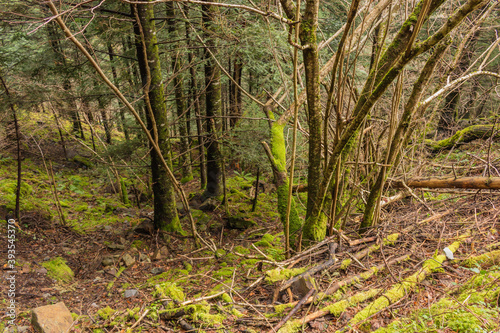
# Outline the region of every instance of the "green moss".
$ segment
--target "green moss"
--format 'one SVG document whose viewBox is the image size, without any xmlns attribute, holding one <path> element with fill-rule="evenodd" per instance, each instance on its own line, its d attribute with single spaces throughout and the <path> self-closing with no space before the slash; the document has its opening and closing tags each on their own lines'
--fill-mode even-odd
<svg viewBox="0 0 500 333">
<path fill-rule="evenodd" d="M 42 262 L 42 266 L 46 268 L 48 276 L 60 282 L 67 283 L 71 282 L 73 280 L 74 274 L 70 267 L 66 266 L 66 261 L 60 257 L 56 257 L 50 261 L 43 263 Z"/>
<path fill-rule="evenodd" d="M 237 246 L 234 247 L 233 250 L 241 254 L 249 254 L 250 252 L 250 250 L 245 247 L 237 245 Z"/>
<path fill-rule="evenodd" d="M 134 240 L 131 245 L 132 248 L 136 248 L 139 249 L 143 248 L 144 244 L 145 243 L 141 240 Z"/>
<path fill-rule="evenodd" d="M 381 296 L 355 315 L 355 317 L 351 320 L 351 324 L 356 324 L 362 322 L 367 318 L 385 308 L 389 305 L 401 299 L 406 294 L 417 288 L 418 284 L 428 276 L 432 272 L 441 267 L 441 265 L 446 259 L 446 255 L 439 255 L 434 258 L 426 260 L 423 265 L 421 270 L 403 280 L 402 282 L 395 285 Z M 453 253 L 457 250 L 460 243 L 458 241 L 448 246 Z"/>
<path fill-rule="evenodd" d="M 289 308 L 293 308 L 295 306 L 291 303 L 287 303 L 283 304 L 275 305 L 274 308 L 275 312 L 280 315 L 284 313 L 285 310 Z"/>
<path fill-rule="evenodd" d="M 233 301 L 229 294 L 225 293 L 221 295 L 221 299 L 225 302 L 228 303 L 232 303 Z"/>
<path fill-rule="evenodd" d="M 235 269 L 235 267 L 224 267 L 214 272 L 213 275 L 215 277 L 230 277 L 232 276 Z"/>
<path fill-rule="evenodd" d="M 232 308 L 231 310 L 231 314 L 236 317 L 239 318 L 241 318 L 245 316 L 245 315 L 235 308 Z"/>
<path fill-rule="evenodd" d="M 79 155 L 76 155 L 76 156 L 72 158 L 72 161 L 76 163 L 84 166 L 90 169 L 91 168 L 95 167 L 94 166 L 93 164 L 89 159 Z"/>
<path fill-rule="evenodd" d="M 388 235 L 383 241 L 383 245 L 385 246 L 390 245 L 394 245 L 394 244 L 398 239 L 400 234 L 398 233 L 393 233 L 395 234 Z"/>
<path fill-rule="evenodd" d="M 285 323 L 278 331 L 278 333 L 292 333 L 297 332 L 302 328 L 302 324 L 301 320 L 293 319 L 295 320 L 290 320 Z"/>
<path fill-rule="evenodd" d="M 345 270 L 352 262 L 352 260 L 350 259 L 347 259 L 343 260 L 341 264 L 340 269 Z"/>
<path fill-rule="evenodd" d="M 183 290 L 183 289 L 177 286 L 176 283 L 168 282 L 162 282 L 164 283 L 157 284 L 155 287 L 155 291 L 153 294 L 155 297 L 164 298 L 168 297 L 176 301 L 180 301 L 180 302 L 184 301 L 185 297 Z"/>
<path fill-rule="evenodd" d="M 189 272 L 191 272 L 193 268 L 192 265 L 185 261 L 183 261 L 183 265 L 186 271 L 187 270 Z"/>
<path fill-rule="evenodd" d="M 98 310 L 97 313 L 103 320 L 108 320 L 115 312 L 116 314 L 116 310 L 114 310 L 108 306 L 106 308 Z"/>
<path fill-rule="evenodd" d="M 189 175 L 188 175 L 184 177 L 180 180 L 181 184 L 184 184 L 192 180 L 193 180 L 193 175 L 191 174 Z"/>
<path fill-rule="evenodd" d="M 125 205 L 129 205 L 130 203 L 129 196 L 128 198 L 128 193 L 125 180 L 126 179 L 122 178 L 120 180 L 120 185 L 121 191 L 122 201 Z"/>
<path fill-rule="evenodd" d="M 469 258 L 463 261 L 460 265 L 471 268 L 480 266 L 484 268 L 499 264 L 500 264 L 500 250 L 495 250 L 497 251 L 492 251 L 481 255 Z"/>
<path fill-rule="evenodd" d="M 264 279 L 268 282 L 273 283 L 287 279 L 288 279 L 295 276 L 305 272 L 307 270 L 307 266 L 302 268 L 282 269 L 277 268 L 266 272 L 267 277 Z"/>
<path fill-rule="evenodd" d="M 340 301 L 330 305 L 321 310 L 327 310 L 331 315 L 338 316 L 344 312 L 348 308 L 356 305 L 367 300 L 376 296 L 380 291 L 380 289 L 371 289 L 371 290 L 364 292 L 359 293 L 345 300 Z"/>
<path fill-rule="evenodd" d="M 272 247 L 272 244 L 274 240 L 274 236 L 269 234 L 264 234 L 261 239 L 261 240 L 255 243 L 256 246 L 267 247 Z"/>
</svg>

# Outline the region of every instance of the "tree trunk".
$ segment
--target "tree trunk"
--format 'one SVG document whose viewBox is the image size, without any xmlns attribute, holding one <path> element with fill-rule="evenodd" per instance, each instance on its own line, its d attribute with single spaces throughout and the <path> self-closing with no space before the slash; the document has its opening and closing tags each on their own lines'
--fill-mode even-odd
<svg viewBox="0 0 500 333">
<path fill-rule="evenodd" d="M 133 15 L 139 18 L 134 27 L 134 31 L 136 38 L 136 45 L 142 82 L 145 90 L 145 100 L 149 111 L 146 115 L 149 131 L 159 146 L 169 166 L 171 166 L 169 129 L 162 80 L 161 65 L 158 52 L 156 30 L 153 19 L 154 18 L 153 5 L 149 4 L 132 6 Z M 154 202 L 154 225 L 158 229 L 183 233 L 178 216 L 173 185 L 161 164 L 161 160 L 154 149 L 150 149 Z"/>
<path fill-rule="evenodd" d="M 221 89 L 220 70 L 206 49 L 204 53 L 205 64 L 206 106 L 207 132 L 206 148 L 207 150 L 207 185 L 204 193 L 204 197 L 217 197 L 222 195 L 221 178 L 221 154 L 217 137 L 216 117 L 221 114 Z M 216 12 L 216 8 L 210 5 L 202 5 L 202 21 L 205 32 L 205 38 L 208 48 L 214 46 L 215 40 L 211 35 L 210 31 L 214 30 L 215 26 L 214 20 L 214 16 Z"/>
<path fill-rule="evenodd" d="M 199 151 L 199 155 L 200 163 L 199 161 L 200 175 L 200 188 L 205 189 L 207 184 L 205 147 L 204 141 L 203 130 L 203 126 L 201 118 L 201 114 L 199 96 L 197 85 L 196 72 L 193 63 L 193 51 L 190 50 L 188 53 L 188 59 L 190 66 L 190 79 L 191 83 L 190 92 L 193 98 L 193 104 L 195 112 L 196 120 L 198 143 Z M 190 38 L 190 28 L 189 23 L 190 22 L 186 21 L 185 26 L 186 34 L 186 38 L 189 44 Z M 187 17 L 188 15 L 188 6 L 185 6 L 185 11 Z"/>
<path fill-rule="evenodd" d="M 114 51 L 111 42 L 108 42 L 108 51 L 110 60 L 110 64 L 112 72 L 112 75 L 115 86 L 120 90 L 120 86 L 117 74 L 116 67 L 114 63 Z M 129 141 L 129 134 L 128 129 L 126 125 L 125 119 L 125 115 L 124 111 L 122 107 L 121 108 L 118 100 L 119 110 L 119 112 L 122 128 L 126 141 Z"/>
<path fill-rule="evenodd" d="M 233 81 L 230 81 L 230 125 L 232 129 L 235 126 L 239 119 L 242 115 L 242 97 L 241 90 L 235 85 Z M 240 55 L 236 55 L 234 59 L 233 66 L 233 78 L 240 87 L 242 75 L 243 65 Z"/>
<path fill-rule="evenodd" d="M 180 140 L 180 153 L 179 162 L 182 172 L 181 184 L 193 179 L 193 175 L 191 166 L 190 151 L 187 127 L 187 114 L 186 99 L 184 95 L 184 76 L 181 72 L 183 66 L 182 55 L 179 56 L 178 51 L 179 53 L 178 43 L 173 43 L 172 56 L 173 79 L 177 114 L 177 118 Z M 178 28 L 175 19 L 175 11 L 173 6 L 173 2 L 167 2 L 166 7 L 167 23 L 171 40 L 178 40 L 179 38 Z"/>
</svg>

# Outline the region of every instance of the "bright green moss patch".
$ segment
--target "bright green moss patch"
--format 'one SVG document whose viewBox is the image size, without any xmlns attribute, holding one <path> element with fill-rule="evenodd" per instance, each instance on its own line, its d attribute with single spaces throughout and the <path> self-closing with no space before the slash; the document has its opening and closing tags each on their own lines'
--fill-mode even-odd
<svg viewBox="0 0 500 333">
<path fill-rule="evenodd" d="M 213 275 L 215 277 L 230 277 L 232 276 L 235 269 L 235 267 L 224 267 L 214 272 Z"/>
<path fill-rule="evenodd" d="M 497 251 L 492 251 L 478 256 L 469 258 L 463 261 L 460 265 L 471 268 L 479 266 L 486 268 L 495 265 L 500 264 L 500 250 L 495 250 Z"/>
<path fill-rule="evenodd" d="M 272 244 L 274 240 L 274 236 L 269 234 L 264 234 L 261 240 L 255 243 L 256 246 L 267 247 L 272 247 Z"/>
<path fill-rule="evenodd" d="M 117 310 L 114 310 L 108 306 L 106 308 L 98 310 L 97 313 L 103 320 L 106 320 L 110 318 L 116 311 Z"/>
<path fill-rule="evenodd" d="M 183 289 L 177 286 L 176 283 L 168 282 L 162 282 L 164 283 L 157 284 L 155 287 L 155 291 L 153 295 L 156 297 L 163 298 L 168 297 L 172 299 L 180 302 L 184 301 L 185 297 L 183 290 Z"/>
<path fill-rule="evenodd" d="M 73 280 L 74 274 L 70 267 L 66 266 L 66 261 L 60 257 L 56 257 L 50 261 L 43 263 L 42 262 L 42 266 L 46 268 L 48 276 L 60 282 L 67 283 L 71 282 Z"/>
<path fill-rule="evenodd" d="M 279 281 L 285 280 L 305 272 L 307 270 L 307 266 L 303 268 L 281 269 L 277 268 L 277 269 L 270 270 L 266 272 L 267 277 L 264 279 L 268 282 L 273 283 Z"/>
<path fill-rule="evenodd" d="M 327 310 L 331 315 L 338 316 L 348 308 L 357 304 L 365 301 L 376 296 L 380 291 L 380 289 L 371 289 L 371 290 L 364 292 L 359 293 L 345 300 L 340 301 L 323 308 L 323 310 Z"/>
<path fill-rule="evenodd" d="M 293 308 L 295 306 L 291 303 L 286 303 L 284 304 L 275 305 L 274 308 L 274 309 L 277 314 L 283 314 L 285 310 L 289 308 Z"/>
<path fill-rule="evenodd" d="M 159 312 L 169 315 L 179 312 L 178 311 L 184 310 L 192 321 L 199 322 L 211 326 L 216 325 L 220 325 L 227 318 L 222 314 L 211 314 L 211 307 L 207 302 L 203 302 L 198 304 L 192 304 L 184 307 L 178 308 L 174 308 L 165 310 Z"/>
<path fill-rule="evenodd" d="M 389 245 L 394 245 L 394 244 L 397 240 L 399 237 L 399 233 L 395 233 L 390 235 L 389 235 L 383 240 L 383 244 L 384 246 Z"/>
<path fill-rule="evenodd" d="M 347 259 L 343 260 L 341 264 L 340 269 L 345 270 L 352 262 L 352 260 L 350 259 Z"/>
</svg>

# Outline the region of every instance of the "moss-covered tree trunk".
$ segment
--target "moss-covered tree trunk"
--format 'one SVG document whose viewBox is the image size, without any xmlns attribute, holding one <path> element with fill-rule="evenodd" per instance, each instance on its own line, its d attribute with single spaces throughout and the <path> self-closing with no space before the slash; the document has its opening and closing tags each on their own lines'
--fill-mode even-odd
<svg viewBox="0 0 500 333">
<path fill-rule="evenodd" d="M 206 98 L 205 108 L 207 125 L 206 147 L 207 155 L 207 185 L 204 193 L 204 197 L 218 197 L 222 195 L 222 186 L 221 182 L 222 168 L 222 159 L 217 134 L 216 117 L 221 115 L 221 85 L 220 70 L 215 62 L 211 57 L 208 49 L 204 49 L 205 71 L 205 100 Z M 217 11 L 216 7 L 209 5 L 202 5 L 202 22 L 205 33 L 205 41 L 207 44 L 207 48 L 214 48 L 216 40 L 213 36 L 213 32 L 216 27 L 214 21 L 214 17 Z"/>
<path fill-rule="evenodd" d="M 173 82 L 174 86 L 178 125 L 180 140 L 180 152 L 179 163 L 182 173 L 181 183 L 184 183 L 193 179 L 193 176 L 191 164 L 187 124 L 189 120 L 187 111 L 186 100 L 184 93 L 184 76 L 182 72 L 183 64 L 183 55 L 179 54 L 180 50 L 178 47 L 178 43 L 173 43 L 172 56 Z M 173 40 L 179 40 L 180 36 L 176 20 L 176 15 L 173 2 L 166 2 L 166 8 L 167 22 L 170 38 Z"/>
<path fill-rule="evenodd" d="M 290 180 L 289 179 L 286 166 L 286 144 L 284 136 L 284 127 L 286 123 L 283 118 L 281 118 L 271 125 L 271 149 L 269 150 L 265 144 L 264 146 L 270 160 L 274 177 L 274 181 L 277 189 L 278 203 L 278 211 L 280 215 L 280 219 L 283 225 L 283 230 L 286 230 L 287 216 L 287 207 L 288 201 Z M 295 248 L 298 233 L 302 227 L 302 221 L 299 216 L 296 207 L 295 201 L 292 196 L 289 220 L 289 241 L 292 248 Z M 268 110 L 269 118 L 274 119 L 273 112 Z"/>
<path fill-rule="evenodd" d="M 162 82 L 162 75 L 157 44 L 156 29 L 154 23 L 154 13 L 152 3 L 142 5 L 131 5 L 135 16 L 140 20 L 134 26 L 136 40 L 137 54 L 142 82 L 145 89 L 145 97 L 149 110 L 146 114 L 148 129 L 157 142 L 169 166 L 171 166 L 169 128 L 167 118 L 167 113 L 164 95 L 164 88 Z M 178 217 L 174 191 L 174 187 L 161 164 L 161 160 L 154 149 L 151 149 L 151 165 L 154 201 L 154 223 L 156 228 L 169 231 L 183 232 Z"/>
<path fill-rule="evenodd" d="M 319 191 L 323 174 L 322 167 L 322 135 L 323 119 L 321 110 L 320 91 L 320 72 L 317 39 L 316 32 L 318 25 L 319 0 L 307 0 L 304 15 L 300 27 L 300 37 L 302 45 L 306 47 L 303 51 L 303 55 L 305 70 L 307 101 L 309 134 L 308 169 L 308 192 L 306 221 L 303 231 L 303 238 L 309 240 L 318 241 L 323 239 L 326 235 L 327 217 L 322 211 L 322 198 Z"/>
</svg>

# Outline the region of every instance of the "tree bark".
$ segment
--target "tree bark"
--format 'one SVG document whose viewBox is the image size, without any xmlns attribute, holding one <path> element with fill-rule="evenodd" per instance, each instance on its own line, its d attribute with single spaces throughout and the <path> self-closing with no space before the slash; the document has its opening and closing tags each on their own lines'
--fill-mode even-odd
<svg viewBox="0 0 500 333">
<path fill-rule="evenodd" d="M 187 115 L 186 99 L 184 95 L 184 76 L 181 72 L 183 66 L 182 55 L 179 55 L 179 48 L 176 48 L 178 43 L 174 43 L 172 56 L 173 82 L 174 86 L 178 125 L 180 140 L 180 152 L 179 163 L 182 173 L 181 183 L 184 183 L 193 179 L 193 175 L 191 165 L 189 141 L 188 137 L 187 122 L 189 122 Z M 166 5 L 167 23 L 170 36 L 173 40 L 178 40 L 179 38 L 178 28 L 175 19 L 176 15 L 173 2 L 167 2 Z"/>
<path fill-rule="evenodd" d="M 110 61 L 111 70 L 114 83 L 117 88 L 120 89 L 119 81 L 118 78 L 115 64 L 114 63 L 114 51 L 111 42 L 108 42 L 108 50 Z M 129 133 L 125 120 L 125 114 L 123 108 L 119 107 L 119 112 L 122 128 L 126 141 L 129 141 L 130 137 L 129 138 Z M 119 100 L 118 103 L 120 103 Z"/>
<path fill-rule="evenodd" d="M 207 185 L 204 194 L 204 198 L 213 197 L 218 197 L 222 195 L 221 173 L 222 173 L 221 161 L 222 161 L 217 134 L 216 117 L 221 114 L 221 89 L 220 70 L 210 55 L 207 49 L 204 50 L 205 70 L 205 82 L 206 90 L 205 94 L 206 102 L 207 136 L 206 138 L 207 162 Z M 207 42 L 207 48 L 214 46 L 215 40 L 212 35 L 215 28 L 214 16 L 218 9 L 210 5 L 202 5 L 202 23 L 205 33 L 205 39 Z"/>
<path fill-rule="evenodd" d="M 169 133 L 162 75 L 156 36 L 156 30 L 153 19 L 154 15 L 152 4 L 136 5 L 131 5 L 134 13 L 138 20 L 134 26 L 134 31 L 136 38 L 137 55 L 142 82 L 145 90 L 145 101 L 149 110 L 146 114 L 148 128 L 152 136 L 164 154 L 168 166 L 171 167 L 171 151 Z M 178 217 L 173 184 L 161 164 L 161 159 L 154 148 L 150 151 L 154 201 L 154 225 L 158 229 L 183 233 Z"/>
</svg>

